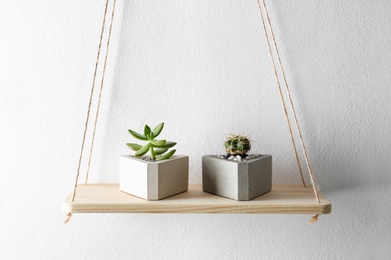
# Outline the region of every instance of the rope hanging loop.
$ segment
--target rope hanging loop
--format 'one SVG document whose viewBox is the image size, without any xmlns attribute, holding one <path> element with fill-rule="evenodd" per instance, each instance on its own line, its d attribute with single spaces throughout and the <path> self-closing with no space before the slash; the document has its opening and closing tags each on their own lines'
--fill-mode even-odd
<svg viewBox="0 0 391 260">
<path fill-rule="evenodd" d="M 288 94 L 290 106 L 292 111 L 303 151 L 304 156 L 312 183 L 312 185 L 317 202 L 320 203 L 318 191 L 309 161 L 299 125 L 288 85 L 286 79 L 274 34 L 265 2 L 265 0 L 262 0 L 267 19 L 268 24 L 272 37 L 272 39 L 278 60 L 279 65 L 283 78 L 286 90 Z M 82 159 L 85 145 L 86 133 L 87 132 L 93 95 L 95 86 L 96 77 L 104 31 L 106 21 L 107 9 L 109 0 L 106 0 L 104 15 L 97 55 L 89 102 L 88 107 L 82 142 L 76 177 L 73 193 L 71 197 L 71 201 L 74 202 L 76 194 Z M 299 159 L 289 117 L 287 111 L 284 97 L 282 93 L 280 81 L 277 70 L 264 18 L 260 2 L 260 0 L 257 0 L 259 10 L 269 51 L 270 56 L 277 82 L 278 89 L 282 103 L 295 154 L 303 184 L 305 187 L 305 184 Z M 115 12 L 116 0 L 113 0 L 113 4 L 110 25 L 106 47 L 102 77 L 100 85 L 100 89 L 97 106 L 92 137 L 88 163 L 85 184 L 88 182 L 88 176 L 92 154 L 95 137 L 97 123 L 105 74 L 108 54 L 111 36 L 112 26 Z M 319 215 L 315 215 L 310 219 L 308 223 L 311 224 L 317 221 Z M 65 224 L 70 220 L 72 213 L 68 212 L 64 221 Z"/>
</svg>

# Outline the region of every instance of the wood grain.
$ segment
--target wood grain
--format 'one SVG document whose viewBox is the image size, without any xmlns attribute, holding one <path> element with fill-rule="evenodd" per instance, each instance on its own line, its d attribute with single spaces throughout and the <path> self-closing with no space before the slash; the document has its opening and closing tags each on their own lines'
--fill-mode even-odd
<svg viewBox="0 0 391 260">
<path fill-rule="evenodd" d="M 189 191 L 158 201 L 148 201 L 130 195 L 119 190 L 118 184 L 91 184 L 87 185 L 78 185 L 75 199 L 72 203 L 70 194 L 63 203 L 63 211 L 73 213 L 250 213 L 257 214 L 268 213 L 273 214 L 277 213 L 296 214 L 327 214 L 331 212 L 331 203 L 324 197 L 320 194 L 320 199 L 321 203 L 317 203 L 311 187 L 306 187 L 295 185 L 273 185 L 272 191 L 250 201 L 237 201 L 203 192 L 201 185 L 189 185 Z"/>
</svg>

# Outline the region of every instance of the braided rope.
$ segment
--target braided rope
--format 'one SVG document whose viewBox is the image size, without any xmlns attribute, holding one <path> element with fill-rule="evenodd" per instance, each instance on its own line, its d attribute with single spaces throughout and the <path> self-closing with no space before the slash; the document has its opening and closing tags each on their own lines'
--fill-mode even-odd
<svg viewBox="0 0 391 260">
<path fill-rule="evenodd" d="M 85 148 L 86 132 L 87 132 L 90 115 L 92 100 L 95 87 L 95 84 L 101 49 L 104 30 L 105 26 L 109 0 L 106 0 L 104 14 L 100 36 L 99 44 L 98 49 L 96 60 L 95 67 L 90 95 L 85 125 L 83 135 L 81 149 L 78 164 L 74 187 L 71 202 L 74 202 L 76 194 L 80 172 L 80 169 L 83 156 L 84 146 Z M 106 70 L 107 60 L 110 42 L 113 20 L 115 12 L 116 0 L 114 0 L 112 10 L 110 25 L 106 46 L 106 50 L 102 75 L 100 86 L 100 90 L 98 99 L 97 110 L 95 116 L 94 126 L 92 139 L 90 151 L 89 156 L 85 185 L 87 184 L 90 165 L 97 124 L 98 117 L 104 80 Z M 65 224 L 71 219 L 72 213 L 68 212 L 64 221 Z"/>
<path fill-rule="evenodd" d="M 105 56 L 103 69 L 101 81 L 97 107 L 94 124 L 94 126 L 91 145 L 89 155 L 87 170 L 86 174 L 85 185 L 87 185 L 92 154 L 95 138 L 95 136 L 97 124 L 99 112 L 100 110 L 101 98 L 104 82 L 106 69 L 108 54 L 110 43 L 112 28 L 114 17 L 115 12 L 116 0 L 114 0 L 113 5 L 110 24 L 106 46 L 106 52 Z"/>
<path fill-rule="evenodd" d="M 277 82 L 278 89 L 282 103 L 291 138 L 295 153 L 296 158 L 300 171 L 301 176 L 304 186 L 305 186 L 304 180 L 298 156 L 293 134 L 292 131 L 288 114 L 286 109 L 285 100 L 282 93 L 281 86 L 276 66 L 270 43 L 269 36 L 266 27 L 265 21 L 260 2 L 261 1 L 257 0 L 258 7 L 262 22 L 265 36 L 267 42 L 268 48 L 272 63 Z M 297 117 L 295 112 L 288 85 L 287 86 L 285 74 L 283 72 L 283 76 L 286 89 L 288 93 L 290 104 L 291 109 L 294 115 L 296 127 L 298 129 L 299 137 L 303 150 L 303 152 L 309 172 L 310 177 L 312 182 L 312 185 L 317 202 L 320 203 L 318 191 L 313 175 L 309 162 L 308 156 L 305 147 L 301 132 L 298 123 Z M 283 71 L 283 69 L 275 38 L 272 28 L 269 15 L 265 4 L 265 0 L 262 0 L 270 29 L 279 64 L 281 70 Z"/>
<path fill-rule="evenodd" d="M 72 199 L 71 201 L 73 202 L 75 198 L 78 181 L 83 154 L 84 148 L 85 147 L 86 133 L 88 128 L 88 124 L 89 120 L 92 101 L 94 91 L 97 72 L 98 67 L 101 48 L 103 35 L 104 33 L 104 29 L 106 20 L 107 10 L 109 0 L 106 0 L 105 8 L 104 12 L 104 16 L 101 29 L 100 38 L 97 55 L 95 65 L 94 73 L 93 77 L 92 84 L 89 101 L 84 129 L 81 148 L 80 153 L 77 170 L 77 174 L 75 179 L 75 183 L 73 191 Z"/>
<path fill-rule="evenodd" d="M 299 137 L 306 163 L 311 180 L 315 195 L 318 202 L 320 202 L 319 199 L 319 193 L 313 174 L 308 157 L 306 148 L 303 139 L 300 127 L 299 126 L 298 121 L 292 99 L 291 94 L 286 78 L 284 70 L 282 64 L 276 41 L 270 20 L 269 14 L 266 7 L 265 0 L 262 0 L 265 11 L 270 29 L 274 45 L 278 59 L 280 69 L 281 69 L 282 74 L 287 94 L 288 92 L 289 103 L 293 114 L 294 120 Z"/>
<path fill-rule="evenodd" d="M 289 117 L 286 107 L 284 97 L 282 91 L 278 74 L 271 48 L 268 34 L 265 23 L 264 18 L 259 1 L 260 0 L 257 0 L 259 10 L 263 26 L 264 32 L 264 34 L 266 38 L 270 56 L 272 63 L 277 83 L 278 93 L 279 91 L 280 98 L 282 102 L 284 113 L 288 128 L 290 134 L 291 140 L 293 146 L 294 152 L 299 170 L 301 177 L 303 185 L 304 186 L 306 185 L 305 184 L 301 166 L 300 163 L 296 146 L 295 140 L 293 134 Z"/>
</svg>

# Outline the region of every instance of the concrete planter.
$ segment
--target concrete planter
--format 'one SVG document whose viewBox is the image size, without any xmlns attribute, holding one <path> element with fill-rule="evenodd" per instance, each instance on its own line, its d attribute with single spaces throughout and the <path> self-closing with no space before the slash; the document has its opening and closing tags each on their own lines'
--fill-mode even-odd
<svg viewBox="0 0 391 260">
<path fill-rule="evenodd" d="M 203 191 L 225 197 L 236 200 L 245 201 L 250 200 L 268 192 L 271 191 L 272 185 L 272 155 L 262 155 L 261 157 L 245 161 L 234 161 L 218 158 L 217 156 L 209 155 L 202 156 L 202 173 Z"/>
<path fill-rule="evenodd" d="M 127 155 L 120 156 L 119 166 L 120 170 L 120 190 L 135 196 L 148 200 L 159 200 L 188 190 L 188 177 L 189 161 L 188 156 L 174 156 L 167 160 L 155 162 L 141 160 Z"/>
</svg>

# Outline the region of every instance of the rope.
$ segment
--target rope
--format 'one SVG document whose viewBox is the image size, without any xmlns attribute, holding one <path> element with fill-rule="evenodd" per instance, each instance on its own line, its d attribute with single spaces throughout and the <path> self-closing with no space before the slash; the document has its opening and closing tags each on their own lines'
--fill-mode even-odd
<svg viewBox="0 0 391 260">
<path fill-rule="evenodd" d="M 89 120 L 92 101 L 95 85 L 95 83 L 99 61 L 100 54 L 102 41 L 104 30 L 106 18 L 108 4 L 109 0 L 106 0 L 105 8 L 104 13 L 104 17 L 101 30 L 100 39 L 95 65 L 95 68 L 93 77 L 92 84 L 89 101 L 84 129 L 81 148 L 78 164 L 77 171 L 73 193 L 71 201 L 73 202 L 75 198 L 79 175 L 80 175 L 80 170 L 83 154 L 85 144 L 86 134 L 88 128 L 88 124 Z"/>
<path fill-rule="evenodd" d="M 80 170 L 83 154 L 88 126 L 93 95 L 95 87 L 95 84 L 101 48 L 104 31 L 105 26 L 109 0 L 106 0 L 104 14 L 100 36 L 100 38 L 94 72 L 91 90 L 87 112 L 86 120 L 83 134 L 82 143 L 78 164 L 77 172 L 71 202 L 74 202 L 78 183 L 78 179 L 80 174 Z M 88 166 L 86 176 L 86 180 L 85 184 L 87 184 L 88 176 L 90 165 L 95 135 L 100 104 L 102 91 L 107 62 L 108 53 L 111 36 L 112 27 L 116 4 L 116 0 L 114 0 L 113 5 L 112 14 L 110 24 L 109 33 L 106 46 L 106 52 L 105 56 L 101 82 L 100 86 L 100 90 L 95 118 L 92 140 L 89 156 Z M 69 211 L 63 223 L 67 223 L 70 219 L 72 215 Z"/>
<path fill-rule="evenodd" d="M 109 29 L 107 42 L 106 45 L 106 50 L 103 69 L 101 81 L 100 86 L 100 90 L 98 100 L 97 108 L 95 117 L 94 126 L 91 145 L 89 155 L 86 177 L 85 181 L 85 185 L 87 185 L 88 179 L 91 160 L 93 148 L 95 137 L 98 118 L 99 112 L 100 111 L 101 97 L 103 88 L 106 69 L 107 61 L 108 54 L 111 37 L 112 27 L 115 12 L 116 0 L 114 0 L 112 10 L 110 25 Z"/>
<path fill-rule="evenodd" d="M 265 23 L 264 18 L 259 0 L 257 0 L 259 12 L 261 17 L 262 22 L 265 36 L 266 38 L 270 56 L 272 63 L 274 71 L 275 76 L 277 81 L 277 86 L 282 103 L 285 116 L 293 147 L 297 163 L 301 177 L 302 182 L 304 187 L 305 187 L 305 183 L 299 159 L 297 150 L 296 145 L 293 134 L 289 117 L 287 111 L 283 94 L 282 93 L 280 82 L 276 67 L 274 58 L 273 56 L 269 38 Z"/>
<path fill-rule="evenodd" d="M 313 174 L 308 157 L 306 148 L 303 139 L 300 127 L 299 126 L 298 121 L 292 99 L 290 91 L 282 64 L 275 37 L 272 27 L 268 11 L 265 2 L 265 0 L 262 0 L 266 15 L 268 23 L 271 33 L 279 64 L 282 74 L 286 91 L 288 94 L 290 107 L 292 111 L 297 131 L 298 132 L 300 141 L 308 170 L 311 180 L 315 196 L 318 203 L 320 203 L 319 196 L 318 192 L 319 193 Z"/>
<path fill-rule="evenodd" d="M 266 7 L 265 0 L 262 0 L 265 11 L 270 29 L 274 45 L 276 52 L 278 58 L 279 66 L 281 70 L 284 82 L 285 87 L 288 94 L 290 106 L 293 113 L 295 123 L 299 136 L 304 155 L 309 173 L 312 182 L 315 195 L 318 202 L 320 202 L 319 199 L 318 191 L 313 174 L 309 161 L 306 149 L 298 122 L 295 109 L 293 103 L 290 91 L 282 64 L 275 37 L 270 20 L 269 14 Z"/>
</svg>

